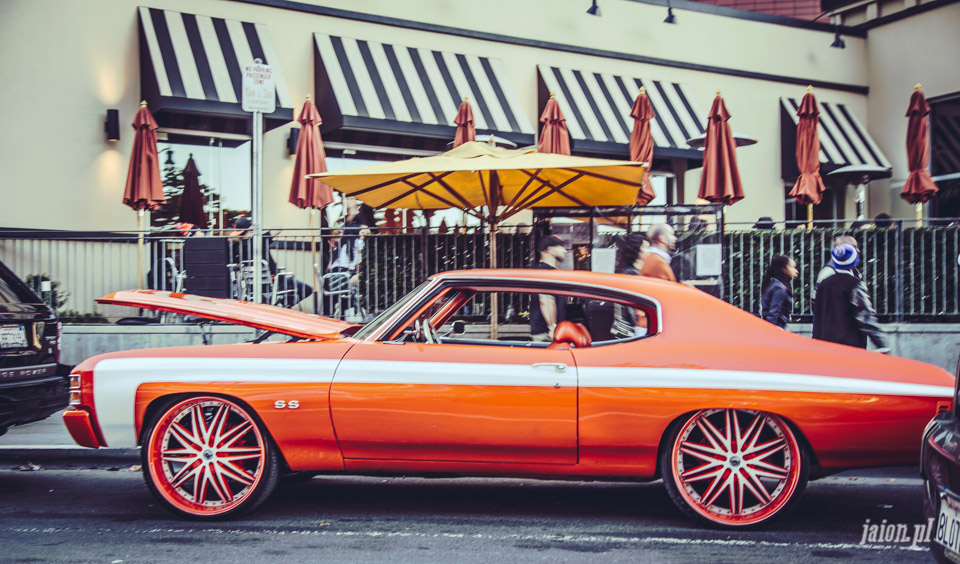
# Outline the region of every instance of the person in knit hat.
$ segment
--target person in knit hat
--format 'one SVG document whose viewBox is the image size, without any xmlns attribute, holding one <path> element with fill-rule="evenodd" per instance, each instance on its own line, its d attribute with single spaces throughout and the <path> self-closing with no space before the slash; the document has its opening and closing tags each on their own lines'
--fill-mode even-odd
<svg viewBox="0 0 960 564">
<path fill-rule="evenodd" d="M 868 338 L 880 352 L 889 352 L 885 337 L 877 321 L 876 314 L 871 302 L 866 284 L 856 274 L 856 268 L 860 260 L 859 250 L 851 244 L 841 244 L 834 247 L 831 253 L 831 265 L 836 272 L 822 281 L 816 292 L 816 299 L 813 306 L 813 337 L 817 339 L 866 349 Z"/>
</svg>

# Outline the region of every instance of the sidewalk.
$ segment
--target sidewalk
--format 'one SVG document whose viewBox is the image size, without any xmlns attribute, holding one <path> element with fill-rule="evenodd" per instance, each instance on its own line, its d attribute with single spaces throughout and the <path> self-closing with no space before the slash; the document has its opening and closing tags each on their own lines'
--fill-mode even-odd
<svg viewBox="0 0 960 564">
<path fill-rule="evenodd" d="M 139 449 L 111 448 L 93 449 L 79 446 L 72 439 L 63 422 L 60 412 L 42 421 L 10 428 L 6 434 L 0 436 L 0 464 L 52 463 L 63 464 L 138 464 L 140 459 Z"/>
</svg>

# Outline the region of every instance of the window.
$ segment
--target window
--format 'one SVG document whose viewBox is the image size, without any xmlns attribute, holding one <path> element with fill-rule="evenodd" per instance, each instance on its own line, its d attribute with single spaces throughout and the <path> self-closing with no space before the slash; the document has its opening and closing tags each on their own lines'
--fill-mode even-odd
<svg viewBox="0 0 960 564">
<path fill-rule="evenodd" d="M 600 346 L 645 337 L 656 333 L 657 325 L 656 310 L 652 304 L 617 297 L 592 295 L 572 290 L 550 290 L 539 294 L 534 288 L 505 291 L 471 287 L 455 287 L 444 290 L 405 323 L 399 333 L 400 339 L 413 342 L 507 346 L 545 347 L 554 342 L 547 335 L 544 313 L 540 310 L 541 296 L 551 296 L 558 305 L 558 321 L 567 321 L 577 325 L 576 331 L 583 333 L 589 346 Z M 491 312 L 494 301 L 498 312 L 495 336 L 491 326 Z"/>
</svg>

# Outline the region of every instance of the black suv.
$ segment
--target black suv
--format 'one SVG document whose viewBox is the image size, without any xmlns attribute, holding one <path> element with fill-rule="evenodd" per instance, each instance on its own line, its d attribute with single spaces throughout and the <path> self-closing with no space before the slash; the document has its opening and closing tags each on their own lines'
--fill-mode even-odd
<svg viewBox="0 0 960 564">
<path fill-rule="evenodd" d="M 43 419 L 66 407 L 69 399 L 68 378 L 58 367 L 60 348 L 60 327 L 54 312 L 34 291 L 0 261 L 0 436 L 10 427 Z"/>
</svg>

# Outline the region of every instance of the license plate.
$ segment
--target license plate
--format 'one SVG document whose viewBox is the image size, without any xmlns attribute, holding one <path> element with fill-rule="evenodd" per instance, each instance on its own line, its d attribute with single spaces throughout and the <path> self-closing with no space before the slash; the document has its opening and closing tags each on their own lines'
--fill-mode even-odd
<svg viewBox="0 0 960 564">
<path fill-rule="evenodd" d="M 951 561 L 960 562 L 960 499 L 950 492 L 944 490 L 941 495 L 941 501 L 936 533 L 934 540 L 945 548 L 945 554 Z"/>
<path fill-rule="evenodd" d="M 17 326 L 0 326 L 0 348 L 27 348 L 27 342 L 25 329 L 22 324 Z"/>
</svg>

